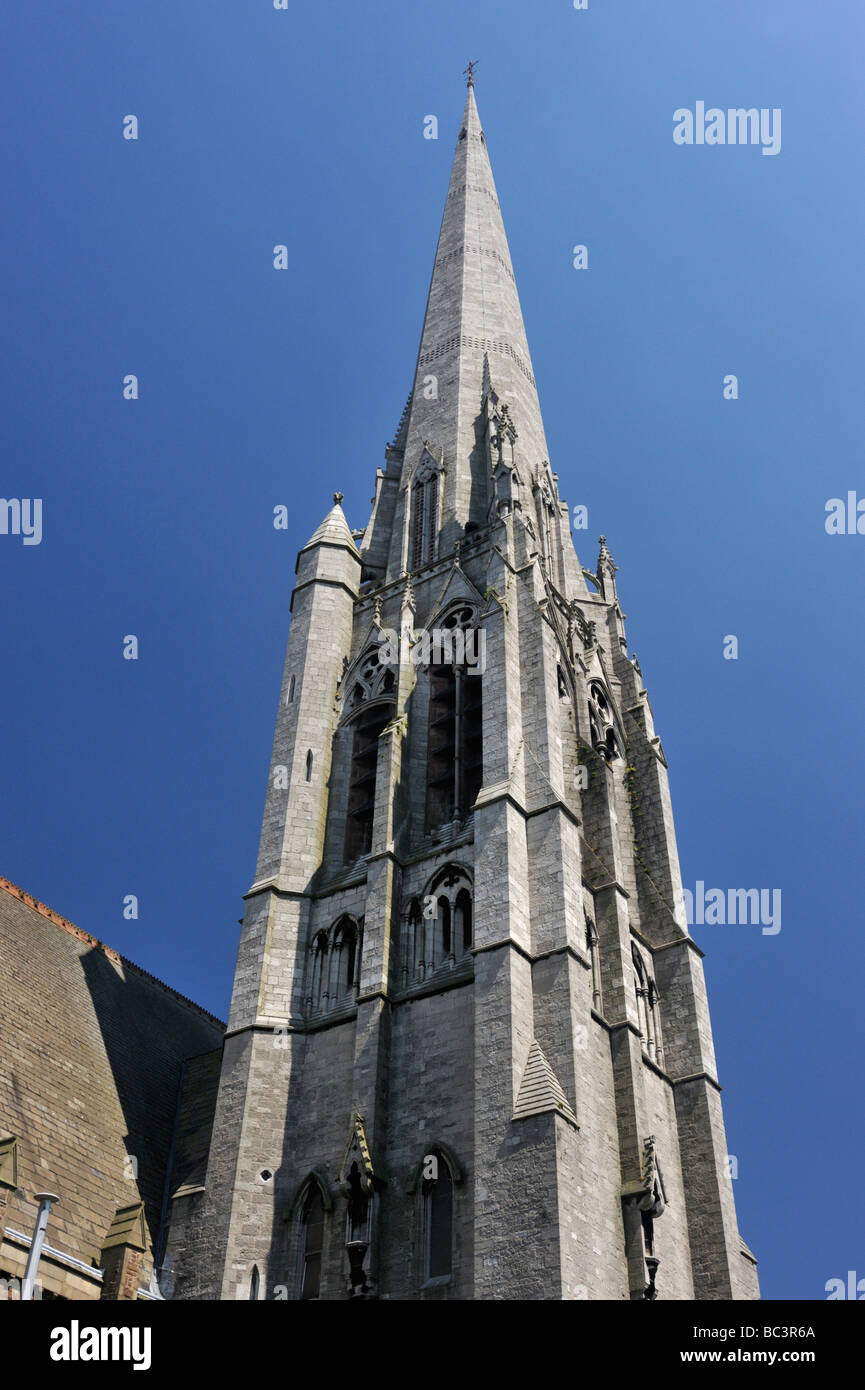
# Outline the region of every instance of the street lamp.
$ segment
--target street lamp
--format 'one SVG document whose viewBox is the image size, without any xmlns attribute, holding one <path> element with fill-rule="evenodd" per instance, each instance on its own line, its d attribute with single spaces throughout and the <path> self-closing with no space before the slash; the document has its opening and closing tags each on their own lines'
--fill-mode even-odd
<svg viewBox="0 0 865 1390">
<path fill-rule="evenodd" d="M 33 1195 L 40 1204 L 33 1237 L 31 1244 L 21 1291 L 21 1301 L 32 1300 L 35 1281 L 45 1237 L 48 1218 L 52 1202 L 59 1202 L 59 1197 L 52 1193 L 37 1193 Z"/>
</svg>

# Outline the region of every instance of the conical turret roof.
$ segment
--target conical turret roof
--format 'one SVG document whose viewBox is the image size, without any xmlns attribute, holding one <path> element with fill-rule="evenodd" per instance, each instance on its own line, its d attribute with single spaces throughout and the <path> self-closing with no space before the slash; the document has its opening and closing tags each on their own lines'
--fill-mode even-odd
<svg viewBox="0 0 865 1390">
<path fill-rule="evenodd" d="M 334 504 L 304 547 L 304 550 L 318 544 L 332 544 L 347 545 L 356 552 L 357 548 L 346 518 L 341 506 L 341 494 L 334 494 Z"/>
</svg>

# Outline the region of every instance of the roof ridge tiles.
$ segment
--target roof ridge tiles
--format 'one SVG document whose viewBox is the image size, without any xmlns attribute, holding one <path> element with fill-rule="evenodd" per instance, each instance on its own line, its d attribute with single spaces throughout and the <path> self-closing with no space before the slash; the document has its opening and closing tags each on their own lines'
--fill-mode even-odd
<svg viewBox="0 0 865 1390">
<path fill-rule="evenodd" d="M 84 943 L 99 951 L 116 964 L 120 964 L 159 986 L 162 990 L 199 1014 L 215 1023 L 224 1032 L 226 1023 L 152 974 L 63 916 L 4 876 L 0 874 L 0 889 L 22 902 L 58 927 Z"/>
</svg>

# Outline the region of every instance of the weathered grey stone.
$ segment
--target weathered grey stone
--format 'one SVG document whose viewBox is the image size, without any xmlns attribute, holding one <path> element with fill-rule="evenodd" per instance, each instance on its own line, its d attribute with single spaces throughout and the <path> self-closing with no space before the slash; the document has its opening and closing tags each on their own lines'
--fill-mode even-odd
<svg viewBox="0 0 865 1390">
<path fill-rule="evenodd" d="M 256 876 L 247 898 L 205 1193 L 186 1225 L 178 1289 L 182 1297 L 247 1298 L 254 1265 L 265 1297 L 299 1297 L 304 1234 L 301 1199 L 314 1183 L 325 1205 L 320 1298 L 337 1299 L 358 1291 L 394 1299 L 642 1299 L 648 1281 L 646 1258 L 653 1240 L 659 1298 L 758 1298 L 754 1263 L 738 1236 L 700 956 L 685 924 L 666 768 L 639 668 L 629 659 L 612 558 L 603 540 L 595 572 L 582 571 L 550 465 L 511 262 L 474 95 L 470 87 L 447 196 L 412 394 L 377 480 L 372 516 L 358 549 L 338 503 L 301 553 Z M 413 661 L 407 640 L 388 689 L 368 661 L 383 633 L 436 627 L 463 607 L 486 635 L 485 674 L 460 676 L 460 701 L 482 680 L 482 784 L 471 812 L 430 824 L 426 811 L 436 671 Z M 377 707 L 387 720 L 378 738 L 370 850 L 351 863 L 344 858 L 358 712 Z M 447 1165 L 454 1184 L 451 1279 L 423 1278 L 423 1164 L 431 1152 Z M 452 919 L 449 951 L 409 909 L 440 892 L 435 875 L 446 866 L 473 888 L 471 949 L 463 951 Z M 345 917 L 362 929 L 360 960 L 350 989 L 344 983 L 349 949 L 334 928 Z M 369 1205 L 347 1202 L 347 1159 L 355 1152 Z M 364 1275 L 351 1287 L 347 1246 L 351 1214 Z M 420 485 L 426 487 L 425 533 L 412 530 Z"/>
</svg>

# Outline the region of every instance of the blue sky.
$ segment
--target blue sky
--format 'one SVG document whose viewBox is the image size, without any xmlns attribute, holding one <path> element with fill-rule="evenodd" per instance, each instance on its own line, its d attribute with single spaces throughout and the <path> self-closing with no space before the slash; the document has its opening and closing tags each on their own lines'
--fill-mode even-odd
<svg viewBox="0 0 865 1390">
<path fill-rule="evenodd" d="M 476 89 L 515 266 L 551 454 L 563 497 L 590 509 L 579 557 L 591 565 L 601 531 L 619 565 L 619 590 L 668 758 L 684 883 L 782 889 L 782 929 L 694 927 L 704 949 L 741 1230 L 759 1257 L 764 1297 L 822 1299 L 827 1279 L 865 1272 L 862 1208 L 855 1195 L 862 1168 L 862 601 L 865 536 L 827 536 L 825 501 L 865 487 L 862 459 L 863 221 L 861 60 L 865 14 L 856 0 L 819 7 L 801 0 L 637 3 L 474 4 L 326 3 L 276 12 L 270 0 L 150 0 L 146 6 L 7 5 L 0 105 L 7 194 L 0 235 L 7 308 L 2 336 L 2 495 L 43 498 L 42 544 L 0 535 L 4 615 L 2 873 L 198 1002 L 226 1015 L 243 893 L 252 880 L 297 553 L 340 489 L 353 527 L 366 523 L 374 477 L 408 391 L 470 59 L 478 59 Z M 674 145 L 673 110 L 706 106 L 782 108 L 782 152 L 773 158 L 754 147 Z M 272 270 L 274 244 L 288 245 L 292 271 Z M 270 524 L 277 503 L 291 504 L 288 533 Z M 140 660 L 122 660 L 124 634 L 139 636 Z M 125 374 L 139 375 L 139 401 L 121 399 Z M 126 114 L 140 117 L 138 142 L 121 138 Z M 589 247 L 589 270 L 572 269 L 574 244 Z M 739 377 L 739 400 L 722 399 L 725 374 Z M 124 921 L 122 901 L 138 894 L 140 919 Z M 739 660 L 722 659 L 725 635 L 739 637 Z M 425 115 L 438 115 L 439 140 L 423 139 Z"/>
</svg>

